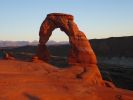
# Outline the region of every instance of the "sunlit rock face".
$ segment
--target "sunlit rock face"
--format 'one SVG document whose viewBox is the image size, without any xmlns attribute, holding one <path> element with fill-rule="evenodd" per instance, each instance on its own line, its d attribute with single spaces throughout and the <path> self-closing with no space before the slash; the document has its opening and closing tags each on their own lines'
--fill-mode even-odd
<svg viewBox="0 0 133 100">
<path fill-rule="evenodd" d="M 37 53 L 37 55 L 39 59 L 45 61 L 45 62 L 49 62 L 50 58 L 50 55 L 47 48 L 46 43 L 49 39 L 52 34 L 52 31 L 57 28 L 60 28 L 61 31 L 64 31 L 69 38 L 69 42 L 71 46 L 71 48 L 69 51 L 68 60 L 68 64 L 75 68 L 75 69 L 78 68 L 73 66 L 79 66 L 83 69 L 79 72 L 81 73 L 76 73 L 78 78 L 82 78 L 84 81 L 85 82 L 91 85 L 104 85 L 104 83 L 102 79 L 101 75 L 96 64 L 97 62 L 96 57 L 94 53 L 88 40 L 85 35 L 82 31 L 80 31 L 78 27 L 74 21 L 74 17 L 71 15 L 59 13 L 50 13 L 52 14 L 48 14 L 46 18 L 43 22 L 40 28 L 40 30 L 39 34 L 40 38 Z"/>
<path fill-rule="evenodd" d="M 57 28 L 60 28 L 61 31 L 64 31 L 69 38 L 69 42 L 71 46 L 71 48 L 69 52 L 68 59 L 68 63 L 71 64 L 79 63 L 86 64 L 96 64 L 96 57 L 91 47 L 89 42 L 84 33 L 80 31 L 78 27 L 74 21 L 74 17 L 72 15 L 57 13 L 51 13 L 53 14 L 48 14 L 46 18 L 42 24 L 40 28 L 40 30 L 39 34 L 40 38 L 39 43 L 40 43 L 38 47 L 38 54 L 39 58 L 43 60 L 48 61 L 50 57 L 49 56 L 48 51 L 46 46 L 46 42 L 48 41 L 50 36 L 52 35 L 52 31 Z"/>
</svg>

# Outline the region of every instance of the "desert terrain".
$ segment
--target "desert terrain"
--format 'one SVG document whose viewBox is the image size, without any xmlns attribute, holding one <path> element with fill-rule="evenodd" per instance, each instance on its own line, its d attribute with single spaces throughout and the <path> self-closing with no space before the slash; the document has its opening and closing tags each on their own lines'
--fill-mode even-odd
<svg viewBox="0 0 133 100">
<path fill-rule="evenodd" d="M 33 46 L 17 47 L 13 48 L 11 47 L 7 47 L 1 48 L 0 73 L 0 99 L 3 100 L 83 100 L 132 100 L 133 98 L 132 84 L 129 83 L 132 82 L 131 74 L 132 76 L 132 70 L 129 71 L 126 69 L 130 67 L 122 67 L 118 64 L 123 65 L 132 66 L 132 63 L 116 63 L 116 60 L 122 59 L 124 60 L 123 56 L 129 53 L 125 53 L 120 52 L 115 54 L 114 48 L 111 46 L 116 46 L 117 43 L 109 45 L 109 44 L 114 42 L 102 42 L 105 44 L 95 45 L 90 43 L 84 33 L 80 31 L 77 25 L 74 21 L 74 17 L 72 15 L 60 13 L 52 13 L 48 14 L 46 18 L 41 25 L 39 33 L 39 43 L 37 46 Z M 60 28 L 60 30 L 65 32 L 69 38 L 70 45 L 56 45 L 50 46 L 46 45 L 47 42 L 52 34 L 52 31 L 56 28 Z M 100 50 L 104 53 L 99 53 L 95 55 L 95 47 L 100 52 Z M 107 54 L 110 52 L 116 55 Z M 122 80 L 117 81 L 117 78 L 119 78 Z M 125 80 L 131 78 L 130 81 Z M 108 60 L 109 59 L 105 57 L 112 57 Z M 126 81 L 124 84 L 120 84 L 124 82 Z M 124 89 L 118 87 L 120 87 L 126 88 Z M 121 59 L 121 54 L 123 55 Z M 129 57 L 130 55 L 125 56 Z M 93 45 L 91 48 L 91 44 Z M 101 50 L 105 50 L 104 52 Z M 128 62 L 130 62 L 131 58 Z M 59 49 L 62 48 L 63 50 Z"/>
</svg>

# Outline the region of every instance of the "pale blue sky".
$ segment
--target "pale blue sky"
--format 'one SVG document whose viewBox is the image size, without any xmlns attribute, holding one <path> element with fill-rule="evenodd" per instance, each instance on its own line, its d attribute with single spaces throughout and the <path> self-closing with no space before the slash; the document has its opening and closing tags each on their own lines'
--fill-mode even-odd
<svg viewBox="0 0 133 100">
<path fill-rule="evenodd" d="M 45 18 L 48 13 L 58 12 L 67 13 L 74 15 L 75 19 L 75 21 L 78 25 L 81 31 L 83 31 L 89 39 L 96 38 L 101 38 L 119 36 L 126 36 L 133 35 L 133 0 L 0 0 L 0 40 L 15 40 L 13 41 L 20 40 L 27 40 L 31 41 L 34 40 L 38 40 L 38 36 L 39 28 L 42 22 Z M 61 33 L 57 28 L 54 32 L 53 30 L 53 35 L 50 39 L 58 41 L 64 41 L 68 39 L 66 35 Z"/>
</svg>

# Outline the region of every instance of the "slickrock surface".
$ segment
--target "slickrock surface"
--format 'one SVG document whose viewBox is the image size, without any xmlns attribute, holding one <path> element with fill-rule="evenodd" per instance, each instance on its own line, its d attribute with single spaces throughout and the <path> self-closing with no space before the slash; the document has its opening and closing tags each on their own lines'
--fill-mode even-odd
<svg viewBox="0 0 133 100">
<path fill-rule="evenodd" d="M 64 69 L 60 69 L 56 68 L 53 66 L 46 63 L 40 63 L 26 62 L 14 60 L 0 60 L 0 100 L 133 100 L 133 93 L 132 91 L 115 88 L 112 88 L 103 86 L 99 86 L 91 84 L 92 85 L 89 84 L 83 79 L 75 75 L 81 74 L 83 70 L 81 66 L 75 66 L 68 68 Z"/>
</svg>

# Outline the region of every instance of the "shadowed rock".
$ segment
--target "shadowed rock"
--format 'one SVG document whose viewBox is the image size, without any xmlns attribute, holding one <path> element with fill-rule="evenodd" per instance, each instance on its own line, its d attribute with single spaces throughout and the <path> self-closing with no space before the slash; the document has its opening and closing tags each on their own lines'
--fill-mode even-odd
<svg viewBox="0 0 133 100">
<path fill-rule="evenodd" d="M 15 58 L 11 53 L 3 52 L 5 53 L 3 58 L 7 60 L 14 60 Z"/>
<path fill-rule="evenodd" d="M 25 93 L 23 94 L 30 100 L 40 100 L 38 97 L 30 95 L 31 94 Z"/>
</svg>

